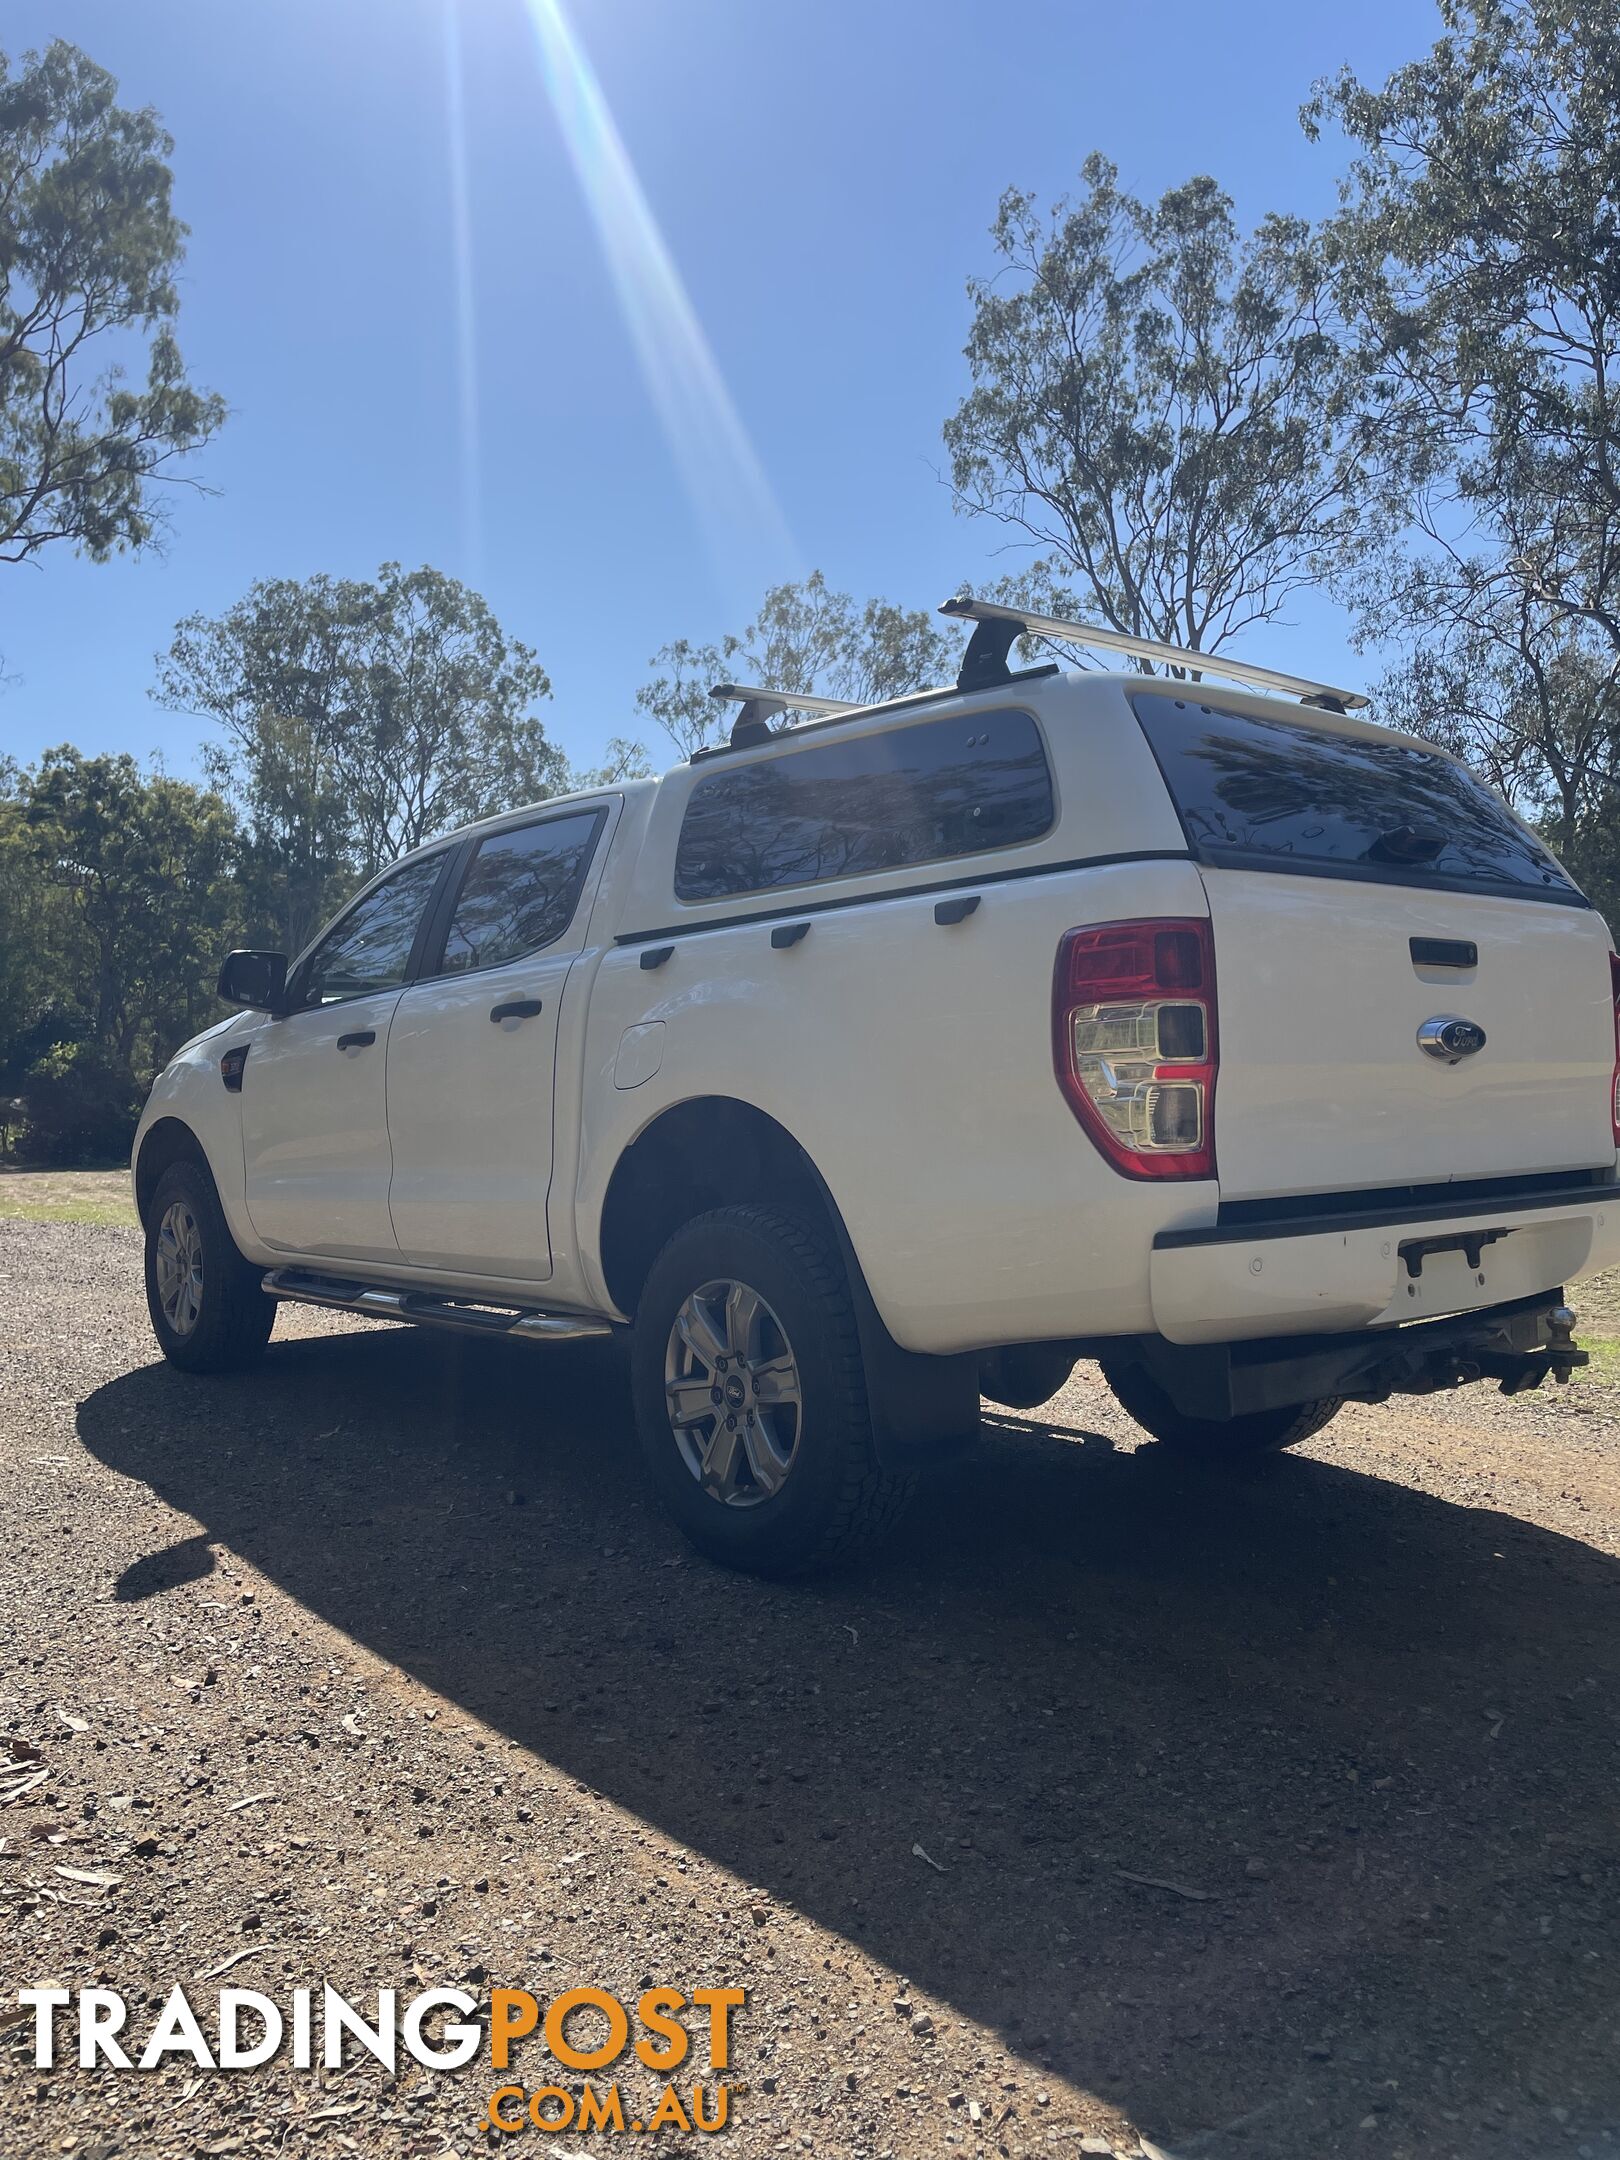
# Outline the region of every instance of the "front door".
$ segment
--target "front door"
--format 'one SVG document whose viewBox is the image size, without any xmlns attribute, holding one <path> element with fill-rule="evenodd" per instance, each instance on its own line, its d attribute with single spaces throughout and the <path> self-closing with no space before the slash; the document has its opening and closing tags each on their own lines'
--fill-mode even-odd
<svg viewBox="0 0 1620 2160">
<path fill-rule="evenodd" d="M 388 1201 L 391 1164 L 386 1113 L 386 1066 L 390 1028 L 426 911 L 447 860 L 447 850 L 402 865 L 363 895 L 293 972 L 290 1010 L 255 1033 L 241 1091 L 246 1207 L 254 1229 L 268 1246 L 340 1259 L 398 1259 Z"/>
<path fill-rule="evenodd" d="M 442 1271 L 540 1282 L 552 1272 L 546 1209 L 552 1162 L 554 1079 L 560 1003 L 584 933 L 581 899 L 607 813 L 601 804 L 566 810 L 485 836 L 468 860 L 439 953 L 426 954 L 422 978 L 405 991 L 394 1016 L 388 1051 L 388 1119 L 394 1157 L 390 1209 L 400 1251 L 406 1261 Z"/>
</svg>

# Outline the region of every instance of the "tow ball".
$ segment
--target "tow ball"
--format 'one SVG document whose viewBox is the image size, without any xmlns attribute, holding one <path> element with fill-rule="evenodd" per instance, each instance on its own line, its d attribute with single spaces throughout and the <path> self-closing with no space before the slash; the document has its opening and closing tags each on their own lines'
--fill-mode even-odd
<svg viewBox="0 0 1620 2160">
<path fill-rule="evenodd" d="M 1480 1360 L 1480 1374 L 1498 1381 L 1503 1395 L 1521 1395 L 1551 1375 L 1559 1387 L 1568 1387 L 1569 1376 L 1591 1361 L 1575 1342 L 1575 1315 L 1567 1305 L 1552 1305 L 1541 1318 L 1547 1328 L 1547 1343 L 1533 1350 L 1511 1350 L 1505 1354 L 1484 1354 Z"/>
<path fill-rule="evenodd" d="M 1498 1361 L 1486 1358 L 1483 1371 L 1498 1378 L 1502 1393 L 1512 1395 L 1538 1387 L 1550 1374 L 1556 1385 L 1567 1385 L 1572 1372 L 1589 1364 L 1588 1354 L 1574 1343 L 1573 1333 L 1578 1317 L 1571 1307 L 1562 1304 L 1550 1307 L 1544 1316 L 1548 1339 L 1545 1347 L 1532 1352 L 1518 1352 Z"/>
<path fill-rule="evenodd" d="M 1549 1360 L 1556 1385 L 1567 1385 L 1573 1368 L 1586 1363 L 1586 1355 L 1575 1348 L 1573 1332 L 1577 1322 L 1577 1313 L 1567 1305 L 1560 1305 L 1551 1309 L 1547 1316 L 1549 1332 Z"/>
</svg>

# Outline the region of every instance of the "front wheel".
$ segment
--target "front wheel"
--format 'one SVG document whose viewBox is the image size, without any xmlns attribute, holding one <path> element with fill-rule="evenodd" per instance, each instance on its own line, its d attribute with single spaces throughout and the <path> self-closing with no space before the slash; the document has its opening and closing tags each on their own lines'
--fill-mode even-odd
<svg viewBox="0 0 1620 2160">
<path fill-rule="evenodd" d="M 632 1375 L 639 1437 L 649 1475 L 668 1512 L 695 1546 L 724 1564 L 768 1576 L 805 1575 L 844 1561 L 889 1529 L 911 1491 L 911 1481 L 883 1471 L 875 1453 L 855 1308 L 845 1270 L 825 1234 L 798 1216 L 759 1204 L 717 1209 L 682 1226 L 655 1261 L 637 1308 L 632 1344 Z"/>
<path fill-rule="evenodd" d="M 274 1322 L 275 1303 L 261 1288 L 262 1271 L 244 1259 L 233 1242 L 211 1177 L 202 1165 L 182 1160 L 163 1172 L 146 1215 L 145 1289 L 154 1333 L 166 1360 L 187 1372 L 214 1373 L 241 1369 L 257 1361 L 267 1342 Z"/>
<path fill-rule="evenodd" d="M 1250 1413 L 1226 1420 L 1207 1420 L 1184 1415 L 1135 1360 L 1102 1358 L 1102 1373 L 1115 1397 L 1127 1414 L 1165 1447 L 1189 1458 L 1216 1465 L 1244 1462 L 1294 1445 L 1321 1431 L 1343 1405 L 1341 1398 L 1327 1398 Z"/>
</svg>

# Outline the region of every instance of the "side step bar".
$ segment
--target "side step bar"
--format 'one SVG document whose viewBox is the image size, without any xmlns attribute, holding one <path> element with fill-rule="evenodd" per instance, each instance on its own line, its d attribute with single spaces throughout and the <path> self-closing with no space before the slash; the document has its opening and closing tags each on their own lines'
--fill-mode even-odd
<svg viewBox="0 0 1620 2160">
<path fill-rule="evenodd" d="M 292 1268 L 267 1271 L 261 1287 L 273 1298 L 458 1332 L 500 1336 L 529 1341 L 561 1342 L 609 1337 L 613 1331 L 608 1322 L 582 1315 L 546 1312 L 530 1308 L 501 1308 L 418 1292 L 367 1286 Z"/>
</svg>

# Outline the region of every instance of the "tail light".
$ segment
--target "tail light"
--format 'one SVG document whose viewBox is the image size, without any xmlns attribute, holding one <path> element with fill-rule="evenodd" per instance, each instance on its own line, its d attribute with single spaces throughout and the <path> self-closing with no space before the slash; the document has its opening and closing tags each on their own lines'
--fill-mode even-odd
<svg viewBox="0 0 1620 2160">
<path fill-rule="evenodd" d="M 1611 977 L 1611 990 L 1615 1006 L 1616 1032 L 1616 1061 L 1611 1083 L 1610 1099 L 1612 1129 L 1616 1147 L 1620 1150 L 1620 955 L 1610 954 Z"/>
<path fill-rule="evenodd" d="M 1084 1129 L 1115 1169 L 1142 1180 L 1210 1178 L 1215 1174 L 1214 1099 L 1218 1057 L 1213 939 L 1209 921 L 1148 919 L 1074 929 L 1059 943 L 1054 980 L 1054 1054 L 1058 1082 Z"/>
</svg>

